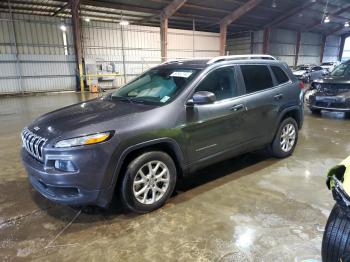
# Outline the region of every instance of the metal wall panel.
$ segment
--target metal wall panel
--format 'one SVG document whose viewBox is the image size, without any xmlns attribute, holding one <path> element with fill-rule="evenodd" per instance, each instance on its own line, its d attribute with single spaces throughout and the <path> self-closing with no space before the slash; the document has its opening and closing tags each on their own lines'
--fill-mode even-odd
<svg viewBox="0 0 350 262">
<path fill-rule="evenodd" d="M 294 31 L 289 30 L 275 29 L 276 30 L 271 30 L 270 37 L 269 50 L 269 54 L 270 54 L 276 57 L 280 60 L 285 62 L 290 66 L 294 65 L 296 49 L 297 33 Z"/>
<path fill-rule="evenodd" d="M 8 13 L 0 13 L 0 80 L 0 94 L 11 93 L 36 92 L 49 91 L 74 90 L 76 85 L 75 68 L 75 56 L 73 52 L 72 29 L 68 22 L 55 17 L 49 17 L 14 14 L 12 19 Z M 63 44 L 63 33 L 59 28 L 62 23 L 66 24 L 67 46 Z M 65 55 L 65 49 L 68 49 L 68 55 Z"/>
<path fill-rule="evenodd" d="M 320 55 L 322 36 L 319 34 L 305 32 L 301 32 L 301 42 L 298 61 L 298 64 L 319 64 L 320 62 Z"/>
<path fill-rule="evenodd" d="M 328 36 L 326 40 L 325 48 L 324 53 L 323 61 L 326 62 L 338 61 L 338 56 L 339 52 L 340 44 L 341 39 L 340 36 Z M 345 56 L 344 58 L 346 58 Z"/>
<path fill-rule="evenodd" d="M 227 51 L 229 55 L 233 55 L 250 54 L 251 52 L 251 39 L 250 32 L 247 36 L 234 37 L 227 39 L 226 46 L 226 51 Z"/>
</svg>

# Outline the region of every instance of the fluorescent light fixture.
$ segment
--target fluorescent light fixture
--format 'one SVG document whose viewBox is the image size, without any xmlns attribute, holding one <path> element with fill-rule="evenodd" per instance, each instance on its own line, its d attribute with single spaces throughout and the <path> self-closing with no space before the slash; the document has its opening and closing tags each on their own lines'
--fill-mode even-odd
<svg viewBox="0 0 350 262">
<path fill-rule="evenodd" d="M 87 17 L 83 19 L 85 20 L 83 21 L 90 22 L 90 18 Z"/>
<path fill-rule="evenodd" d="M 66 30 L 67 32 L 67 27 L 65 25 L 61 25 L 60 28 L 61 30 L 65 32 Z"/>
<path fill-rule="evenodd" d="M 344 27 L 349 27 L 350 25 L 348 21 L 347 20 L 344 24 Z"/>
<path fill-rule="evenodd" d="M 119 23 L 119 25 L 124 26 L 128 26 L 129 25 L 129 21 L 125 20 L 121 20 Z"/>
<path fill-rule="evenodd" d="M 324 20 L 324 23 L 329 23 L 330 21 L 330 19 L 328 15 L 327 15 Z"/>
</svg>

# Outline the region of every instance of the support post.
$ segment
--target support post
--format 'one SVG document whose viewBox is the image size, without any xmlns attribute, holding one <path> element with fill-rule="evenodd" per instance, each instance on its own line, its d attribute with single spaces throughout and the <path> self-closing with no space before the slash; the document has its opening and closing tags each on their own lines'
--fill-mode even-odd
<svg viewBox="0 0 350 262">
<path fill-rule="evenodd" d="M 254 52 L 254 33 L 252 30 L 250 33 L 250 53 L 253 54 Z"/>
<path fill-rule="evenodd" d="M 264 27 L 263 38 L 263 54 L 267 54 L 269 49 L 270 35 L 271 28 L 270 27 L 266 27 L 265 29 Z"/>
<path fill-rule="evenodd" d="M 299 31 L 297 31 L 297 36 L 296 43 L 295 54 L 294 67 L 295 69 L 298 65 L 299 54 L 301 42 L 301 32 Z"/>
<path fill-rule="evenodd" d="M 161 28 L 160 26 L 161 32 L 161 58 L 162 62 L 166 61 L 168 58 L 167 51 L 167 47 L 168 41 L 167 43 L 168 33 L 168 18 L 164 17 L 161 17 Z"/>
<path fill-rule="evenodd" d="M 225 54 L 226 46 L 227 30 L 227 24 L 223 23 L 225 24 L 220 24 L 220 56 L 226 55 Z"/>
<path fill-rule="evenodd" d="M 326 35 L 322 35 L 321 43 L 320 52 L 320 63 L 324 62 L 323 61 L 324 52 L 326 43 L 327 36 Z"/>
<path fill-rule="evenodd" d="M 338 60 L 341 61 L 342 59 L 344 48 L 346 37 L 345 35 L 342 35 L 341 38 L 340 46 L 338 56 Z"/>
<path fill-rule="evenodd" d="M 80 29 L 80 21 L 79 12 L 80 4 L 80 0 L 71 0 L 71 9 L 72 21 L 73 35 L 75 51 L 77 66 L 77 72 L 79 80 L 78 91 L 80 87 L 80 92 L 84 92 L 83 70 L 82 57 L 81 32 Z"/>
</svg>

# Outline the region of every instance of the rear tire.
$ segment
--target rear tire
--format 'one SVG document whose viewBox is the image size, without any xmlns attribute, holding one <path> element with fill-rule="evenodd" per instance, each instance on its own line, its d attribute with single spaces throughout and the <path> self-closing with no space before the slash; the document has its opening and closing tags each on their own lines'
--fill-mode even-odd
<svg viewBox="0 0 350 262">
<path fill-rule="evenodd" d="M 322 244 L 322 261 L 325 262 L 350 261 L 350 220 L 349 216 L 344 209 L 337 204 L 335 204 L 328 219 L 323 237 Z"/>
<path fill-rule="evenodd" d="M 171 157 L 166 153 L 159 151 L 150 151 L 142 154 L 129 163 L 122 181 L 120 193 L 123 206 L 128 210 L 137 213 L 145 213 L 150 212 L 161 207 L 171 195 L 175 187 L 177 176 L 176 167 Z"/>
<path fill-rule="evenodd" d="M 274 139 L 270 147 L 271 154 L 275 157 L 280 158 L 284 158 L 289 156 L 294 152 L 296 144 L 297 144 L 298 136 L 298 126 L 296 122 L 293 118 L 289 117 L 288 117 L 281 122 L 278 129 Z"/>
</svg>

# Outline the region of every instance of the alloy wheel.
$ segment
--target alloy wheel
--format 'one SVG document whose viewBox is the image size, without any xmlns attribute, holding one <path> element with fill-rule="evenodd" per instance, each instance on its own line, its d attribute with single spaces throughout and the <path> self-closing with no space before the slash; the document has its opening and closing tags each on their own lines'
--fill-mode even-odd
<svg viewBox="0 0 350 262">
<path fill-rule="evenodd" d="M 288 124 L 283 127 L 280 138 L 280 143 L 281 149 L 285 152 L 289 152 L 293 147 L 295 143 L 296 137 L 296 130 L 295 126 L 291 124 Z"/>
<path fill-rule="evenodd" d="M 143 204 L 150 205 L 155 203 L 161 199 L 167 191 L 170 181 L 170 175 L 168 167 L 161 161 L 155 160 L 157 161 L 151 161 L 142 166 L 137 172 L 133 182 L 133 193 L 137 201 Z"/>
</svg>

